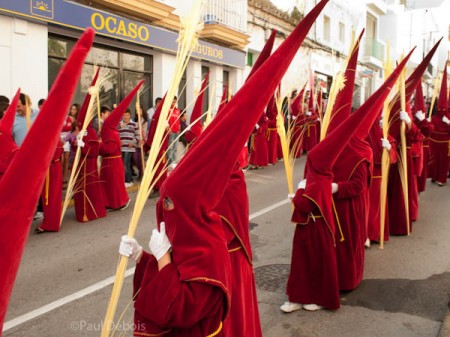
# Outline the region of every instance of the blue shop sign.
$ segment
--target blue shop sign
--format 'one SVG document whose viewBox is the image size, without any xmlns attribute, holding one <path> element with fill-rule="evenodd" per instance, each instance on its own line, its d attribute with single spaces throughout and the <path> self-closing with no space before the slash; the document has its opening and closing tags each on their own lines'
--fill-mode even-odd
<svg viewBox="0 0 450 337">
<path fill-rule="evenodd" d="M 174 32 L 135 21 L 100 10 L 79 4 L 62 0 L 0 0 L 0 12 L 7 13 L 36 20 L 77 29 L 83 30 L 87 27 L 91 27 L 95 30 L 97 34 L 115 38 L 176 53 L 177 51 L 177 42 L 178 34 Z M 218 63 L 240 68 L 245 68 L 245 53 L 241 51 L 230 49 L 200 40 L 197 48 L 193 53 L 193 57 L 212 61 Z"/>
</svg>

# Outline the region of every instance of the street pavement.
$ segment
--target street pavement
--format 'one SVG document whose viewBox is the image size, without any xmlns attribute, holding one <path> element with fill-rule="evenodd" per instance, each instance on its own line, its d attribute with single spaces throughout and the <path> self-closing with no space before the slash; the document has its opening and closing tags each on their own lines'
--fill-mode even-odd
<svg viewBox="0 0 450 337">
<path fill-rule="evenodd" d="M 382 251 L 375 245 L 366 250 L 366 261 L 363 281 L 355 291 L 341 294 L 341 308 L 336 311 L 309 312 L 302 310 L 289 314 L 280 311 L 279 307 L 286 299 L 285 286 L 289 270 L 294 225 L 290 221 L 291 207 L 287 200 L 287 186 L 283 166 L 282 162 L 262 170 L 245 172 L 250 200 L 250 229 L 261 319 L 264 337 L 320 337 L 324 336 L 343 337 L 414 337 L 437 336 L 447 313 L 450 287 L 450 230 L 450 186 L 440 187 L 430 184 L 420 198 L 420 214 L 410 237 L 391 237 Z M 68 210 L 61 231 L 57 233 L 34 234 L 34 228 L 40 223 L 35 221 L 32 226 L 10 303 L 3 334 L 8 337 L 31 336 L 43 337 L 100 336 L 101 324 L 112 288 L 112 280 L 119 258 L 117 252 L 120 238 L 127 230 L 134 203 L 127 210 L 108 213 L 106 218 L 83 224 L 75 222 L 73 207 Z M 115 336 L 132 336 L 132 275 L 125 280 L 118 311 L 124 315 L 117 320 Z M 136 237 L 146 250 L 155 217 L 154 207 L 156 199 L 149 199 L 140 221 Z M 296 162 L 294 182 L 298 182 L 302 175 L 304 162 L 303 158 Z M 130 275 L 134 266 L 131 262 L 128 267 Z M 133 201 L 137 195 L 131 192 Z"/>
</svg>

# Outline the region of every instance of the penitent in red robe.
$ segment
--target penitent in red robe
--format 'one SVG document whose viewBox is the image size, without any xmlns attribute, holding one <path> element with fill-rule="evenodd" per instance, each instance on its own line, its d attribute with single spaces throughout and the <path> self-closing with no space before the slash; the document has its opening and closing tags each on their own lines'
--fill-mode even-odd
<svg viewBox="0 0 450 337">
<path fill-rule="evenodd" d="M 442 115 L 436 115 L 432 117 L 432 122 L 436 128 L 429 138 L 430 142 L 431 161 L 430 170 L 431 178 L 433 182 L 438 182 L 444 184 L 447 182 L 449 167 L 450 159 L 449 161 L 450 147 L 450 126 L 442 121 Z M 449 117 L 449 113 L 445 116 Z"/>
<path fill-rule="evenodd" d="M 375 123 L 369 134 L 368 140 L 372 148 L 374 158 L 373 161 L 373 174 L 369 190 L 369 211 L 367 231 L 367 235 L 370 240 L 378 242 L 380 241 L 380 201 L 381 179 L 382 169 L 381 161 L 383 149 L 381 145 L 381 139 L 383 136 L 381 128 Z M 394 138 L 388 136 L 388 139 L 391 144 L 391 149 L 389 152 L 389 161 L 391 165 L 397 162 L 396 142 Z M 389 241 L 389 222 L 387 197 L 386 199 L 386 203 L 384 235 L 384 241 Z"/>
<path fill-rule="evenodd" d="M 230 179 L 221 200 L 215 210 L 221 216 L 228 247 L 231 265 L 231 305 L 229 314 L 224 323 L 224 335 L 228 337 L 237 337 L 241 336 L 252 337 L 262 337 L 261 325 L 259 315 L 255 281 L 252 264 L 252 253 L 249 235 L 249 206 L 245 180 L 242 170 L 235 170 Z"/>
<path fill-rule="evenodd" d="M 102 142 L 100 144 L 99 153 L 102 157 L 102 162 L 100 176 L 101 183 L 104 191 L 105 201 L 105 208 L 118 209 L 126 204 L 130 198 L 128 194 L 124 183 L 125 181 L 125 176 L 122 158 L 120 138 L 117 129 L 112 132 L 108 129 L 108 137 L 102 138 Z M 114 131 L 117 135 L 113 134 Z M 103 135 L 103 130 L 102 131 L 102 137 Z"/>
<path fill-rule="evenodd" d="M 396 164 L 392 166 L 389 173 L 388 192 L 389 214 L 389 229 L 391 235 L 407 235 L 407 226 L 405 204 L 403 194 L 403 190 L 399 173 L 399 167 L 400 157 Z M 414 123 L 411 123 L 411 129 L 406 128 L 407 152 L 408 195 L 409 219 L 409 223 L 408 225 L 411 233 L 412 227 L 412 221 L 414 220 L 414 216 L 418 214 L 418 199 L 417 180 L 414 174 L 412 156 L 411 145 L 419 141 L 422 136 Z M 399 143 L 397 150 L 398 153 L 401 153 L 401 146 Z"/>
<path fill-rule="evenodd" d="M 306 304 L 316 304 L 332 310 L 340 308 L 340 301 L 334 232 L 324 218 L 319 209 L 313 201 L 304 197 L 304 189 L 298 189 L 293 200 L 295 208 L 291 221 L 297 223 L 294 234 L 290 274 L 288 279 L 286 291 L 290 302 Z"/>
<path fill-rule="evenodd" d="M 369 187 L 372 174 L 372 166 L 373 156 L 371 148 L 368 142 L 352 139 L 339 158 L 333 168 L 334 182 L 338 184 L 338 192 L 333 195 L 336 211 L 335 216 L 336 232 L 335 230 L 336 252 L 337 264 L 340 290 L 351 290 L 356 288 L 362 280 L 364 267 L 365 242 L 367 238 L 367 229 L 369 202 Z"/>
<path fill-rule="evenodd" d="M 429 138 L 434 130 L 434 126 L 429 120 L 425 119 L 421 122 L 415 119 L 416 124 L 419 128 L 424 137 L 422 144 L 422 160 L 421 165 L 419 164 L 421 168 L 418 173 L 417 179 L 418 191 L 419 193 L 425 191 L 426 185 L 426 181 L 429 175 L 430 148 L 429 145 Z"/>
<path fill-rule="evenodd" d="M 277 163 L 278 159 L 279 136 L 278 135 L 277 128 L 277 124 L 276 115 L 273 119 L 269 117 L 268 122 L 267 136 L 268 152 L 268 162 L 269 164 L 273 164 Z"/>
<path fill-rule="evenodd" d="M 304 116 L 303 133 L 303 135 L 302 140 L 303 138 L 302 146 L 303 150 L 308 152 L 309 151 L 313 149 L 316 144 L 317 146 L 318 134 L 318 123 L 317 118 L 318 120 L 318 114 L 314 111 L 313 111 L 311 116 Z"/>
<path fill-rule="evenodd" d="M 250 164 L 259 167 L 263 167 L 267 166 L 269 162 L 268 151 L 268 142 L 266 137 L 266 133 L 268 128 L 267 119 L 264 113 L 259 120 L 257 129 L 256 126 L 252 135 L 252 140 L 250 158 Z"/>
<path fill-rule="evenodd" d="M 62 207 L 62 169 L 60 159 L 63 152 L 63 144 L 61 141 L 57 147 L 53 158 L 45 181 L 41 198 L 43 209 L 44 219 L 39 228 L 45 231 L 54 231 L 56 232 L 60 230 Z M 46 190 L 47 183 L 48 179 L 48 195 Z"/>
<path fill-rule="evenodd" d="M 99 153 L 99 143 L 96 132 L 93 128 L 89 127 L 87 131 L 89 133 L 83 139 L 85 146 L 81 148 L 81 154 L 78 167 L 76 168 L 79 172 L 74 189 L 74 202 L 75 206 L 76 220 L 80 222 L 85 222 L 101 218 L 106 216 L 105 204 L 103 190 L 99 178 L 97 162 L 97 158 Z"/>
<path fill-rule="evenodd" d="M 162 270 L 158 271 L 156 259 L 145 251 L 136 267 L 134 281 L 135 310 L 134 323 L 134 336 L 144 337 L 153 336 L 188 337 L 203 337 L 218 332 L 215 336 L 224 336 L 222 319 L 225 309 L 222 290 L 213 284 L 193 281 L 182 281 L 174 262 L 167 265 Z"/>
</svg>

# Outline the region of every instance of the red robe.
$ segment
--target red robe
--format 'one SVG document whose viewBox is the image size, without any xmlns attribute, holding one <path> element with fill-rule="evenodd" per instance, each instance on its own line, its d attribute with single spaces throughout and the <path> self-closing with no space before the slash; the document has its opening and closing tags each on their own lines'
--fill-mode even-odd
<svg viewBox="0 0 450 337">
<path fill-rule="evenodd" d="M 102 141 L 100 144 L 99 153 L 102 157 L 102 161 L 100 175 L 100 179 L 104 193 L 105 199 L 105 208 L 118 209 L 126 204 L 130 198 L 128 194 L 124 183 L 125 181 L 125 176 L 122 158 L 121 145 L 120 138 L 117 130 L 112 131 L 108 130 L 108 137 L 103 137 L 106 130 L 102 130 Z"/>
<path fill-rule="evenodd" d="M 12 160 L 16 152 L 19 148 L 13 139 L 11 135 L 4 132 L 0 132 L 0 181 L 3 176 Z"/>
<path fill-rule="evenodd" d="M 232 175 L 222 198 L 215 210 L 221 216 L 228 247 L 231 263 L 231 304 L 230 312 L 224 323 L 224 335 L 228 337 L 237 337 L 241 336 L 252 337 L 262 337 L 256 292 L 256 287 L 252 264 L 252 252 L 250 244 L 249 231 L 249 206 L 245 180 L 242 170 L 235 170 Z"/>
<path fill-rule="evenodd" d="M 334 180 L 338 185 L 338 192 L 333 195 L 336 212 L 336 226 L 341 228 L 335 230 L 336 252 L 340 290 L 351 290 L 356 288 L 362 280 L 364 267 L 364 259 L 365 249 L 364 244 L 367 238 L 367 230 L 369 203 L 369 187 L 372 174 L 372 167 L 373 155 L 369 143 L 362 141 L 356 141 L 352 139 L 337 161 L 333 168 Z"/>
<path fill-rule="evenodd" d="M 74 202 L 75 206 L 76 220 L 80 222 L 85 222 L 101 218 L 106 216 L 105 204 L 103 190 L 99 178 L 97 162 L 97 158 L 99 153 L 99 141 L 96 133 L 93 128 L 88 128 L 88 135 L 83 138 L 85 146 L 81 148 L 81 154 L 78 167 L 76 168 L 79 172 L 74 189 Z"/>
<path fill-rule="evenodd" d="M 224 336 L 222 320 L 225 308 L 223 301 L 223 293 L 221 289 L 213 284 L 209 284 L 193 280 L 182 281 L 174 262 L 167 265 L 162 270 L 158 271 L 156 259 L 144 251 L 142 258 L 136 266 L 134 281 L 135 311 L 134 322 L 134 336 L 156 336 L 179 337 L 183 336 L 190 337 L 204 337 L 219 331 L 215 336 Z"/>
<path fill-rule="evenodd" d="M 255 129 L 252 135 L 252 140 L 250 158 L 250 164 L 259 167 L 264 167 L 268 165 L 268 144 L 266 134 L 268 127 L 266 120 L 265 113 L 258 123 L 259 128 Z"/>
<path fill-rule="evenodd" d="M 303 139 L 302 146 L 303 150 L 308 152 L 308 151 L 312 150 L 317 143 L 318 136 L 317 134 L 318 130 L 317 126 L 318 124 L 318 120 L 317 122 L 318 117 L 317 112 L 313 111 L 311 116 L 305 116 L 303 128 Z"/>
<path fill-rule="evenodd" d="M 291 267 L 286 290 L 287 295 L 290 302 L 306 304 L 315 304 L 320 305 L 328 309 L 334 310 L 340 308 L 340 301 L 334 232 L 333 230 L 325 220 L 319 209 L 314 202 L 307 198 L 303 197 L 304 193 L 304 189 L 298 189 L 293 201 L 295 207 L 292 219 L 293 222 L 297 223 L 294 236 L 292 252 Z"/>
<path fill-rule="evenodd" d="M 279 139 L 277 129 L 277 123 L 276 118 L 274 119 L 269 119 L 268 122 L 267 136 L 268 152 L 268 163 L 271 164 L 276 164 L 278 160 L 278 151 L 279 143 L 278 145 Z"/>
<path fill-rule="evenodd" d="M 430 137 L 430 146 L 431 158 L 430 171 L 431 178 L 433 182 L 438 182 L 445 184 L 447 181 L 449 166 L 450 138 L 450 126 L 443 122 L 441 115 L 436 115 L 432 117 L 432 122 L 436 128 Z M 448 113 L 446 117 L 449 117 Z"/>
<path fill-rule="evenodd" d="M 44 215 L 44 219 L 39 228 L 45 231 L 54 231 L 56 232 L 60 230 L 62 207 L 62 169 L 60 159 L 63 152 L 63 143 L 61 142 L 57 146 L 54 156 L 50 165 L 48 174 L 44 183 L 43 191 L 41 197 Z M 46 189 L 47 183 L 47 179 L 49 179 L 48 186 L 48 199 Z"/>
<path fill-rule="evenodd" d="M 381 145 L 382 131 L 378 125 L 374 124 L 370 132 L 368 140 L 372 148 L 374 157 L 373 162 L 373 174 L 369 190 L 369 211 L 367 231 L 367 235 L 370 240 L 378 242 L 380 241 L 380 201 L 381 180 L 382 168 L 381 161 L 383 149 Z M 391 144 L 391 149 L 389 152 L 389 159 L 391 165 L 397 162 L 396 142 L 394 138 L 387 136 Z M 387 195 L 386 196 L 386 201 L 384 241 L 389 241 L 389 223 Z"/>
<path fill-rule="evenodd" d="M 407 235 L 407 227 L 405 206 L 402 186 L 399 171 L 400 158 L 396 165 L 392 166 L 389 173 L 388 191 L 389 213 L 389 230 L 391 235 Z M 411 233 L 412 227 L 412 222 L 417 214 L 418 212 L 418 199 L 417 180 L 414 174 L 412 156 L 411 145 L 421 139 L 421 134 L 413 122 L 411 125 L 411 129 L 406 128 L 407 152 L 408 197 L 409 217 L 409 227 Z M 397 153 L 401 153 L 400 145 L 398 145 Z"/>
<path fill-rule="evenodd" d="M 415 121 L 420 130 L 424 137 L 422 144 L 422 160 L 421 167 L 422 169 L 417 177 L 418 193 L 425 191 L 426 185 L 426 181 L 429 175 L 430 148 L 429 147 L 429 138 L 434 130 L 434 125 L 426 119 L 420 122 L 416 119 Z"/>
</svg>

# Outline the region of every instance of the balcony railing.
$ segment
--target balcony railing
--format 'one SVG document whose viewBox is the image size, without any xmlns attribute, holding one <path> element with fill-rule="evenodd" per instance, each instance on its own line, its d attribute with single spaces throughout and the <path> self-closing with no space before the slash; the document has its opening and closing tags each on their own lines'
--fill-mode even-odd
<svg viewBox="0 0 450 337">
<path fill-rule="evenodd" d="M 217 24 L 217 23 L 225 25 L 231 28 L 244 33 L 247 31 L 247 0 L 207 0 L 203 16 L 204 21 L 205 25 L 210 24 Z"/>
<path fill-rule="evenodd" d="M 366 38 L 365 49 L 365 56 L 368 56 L 373 57 L 377 59 L 382 62 L 384 61 L 385 51 L 385 47 L 382 43 L 375 39 Z"/>
</svg>

